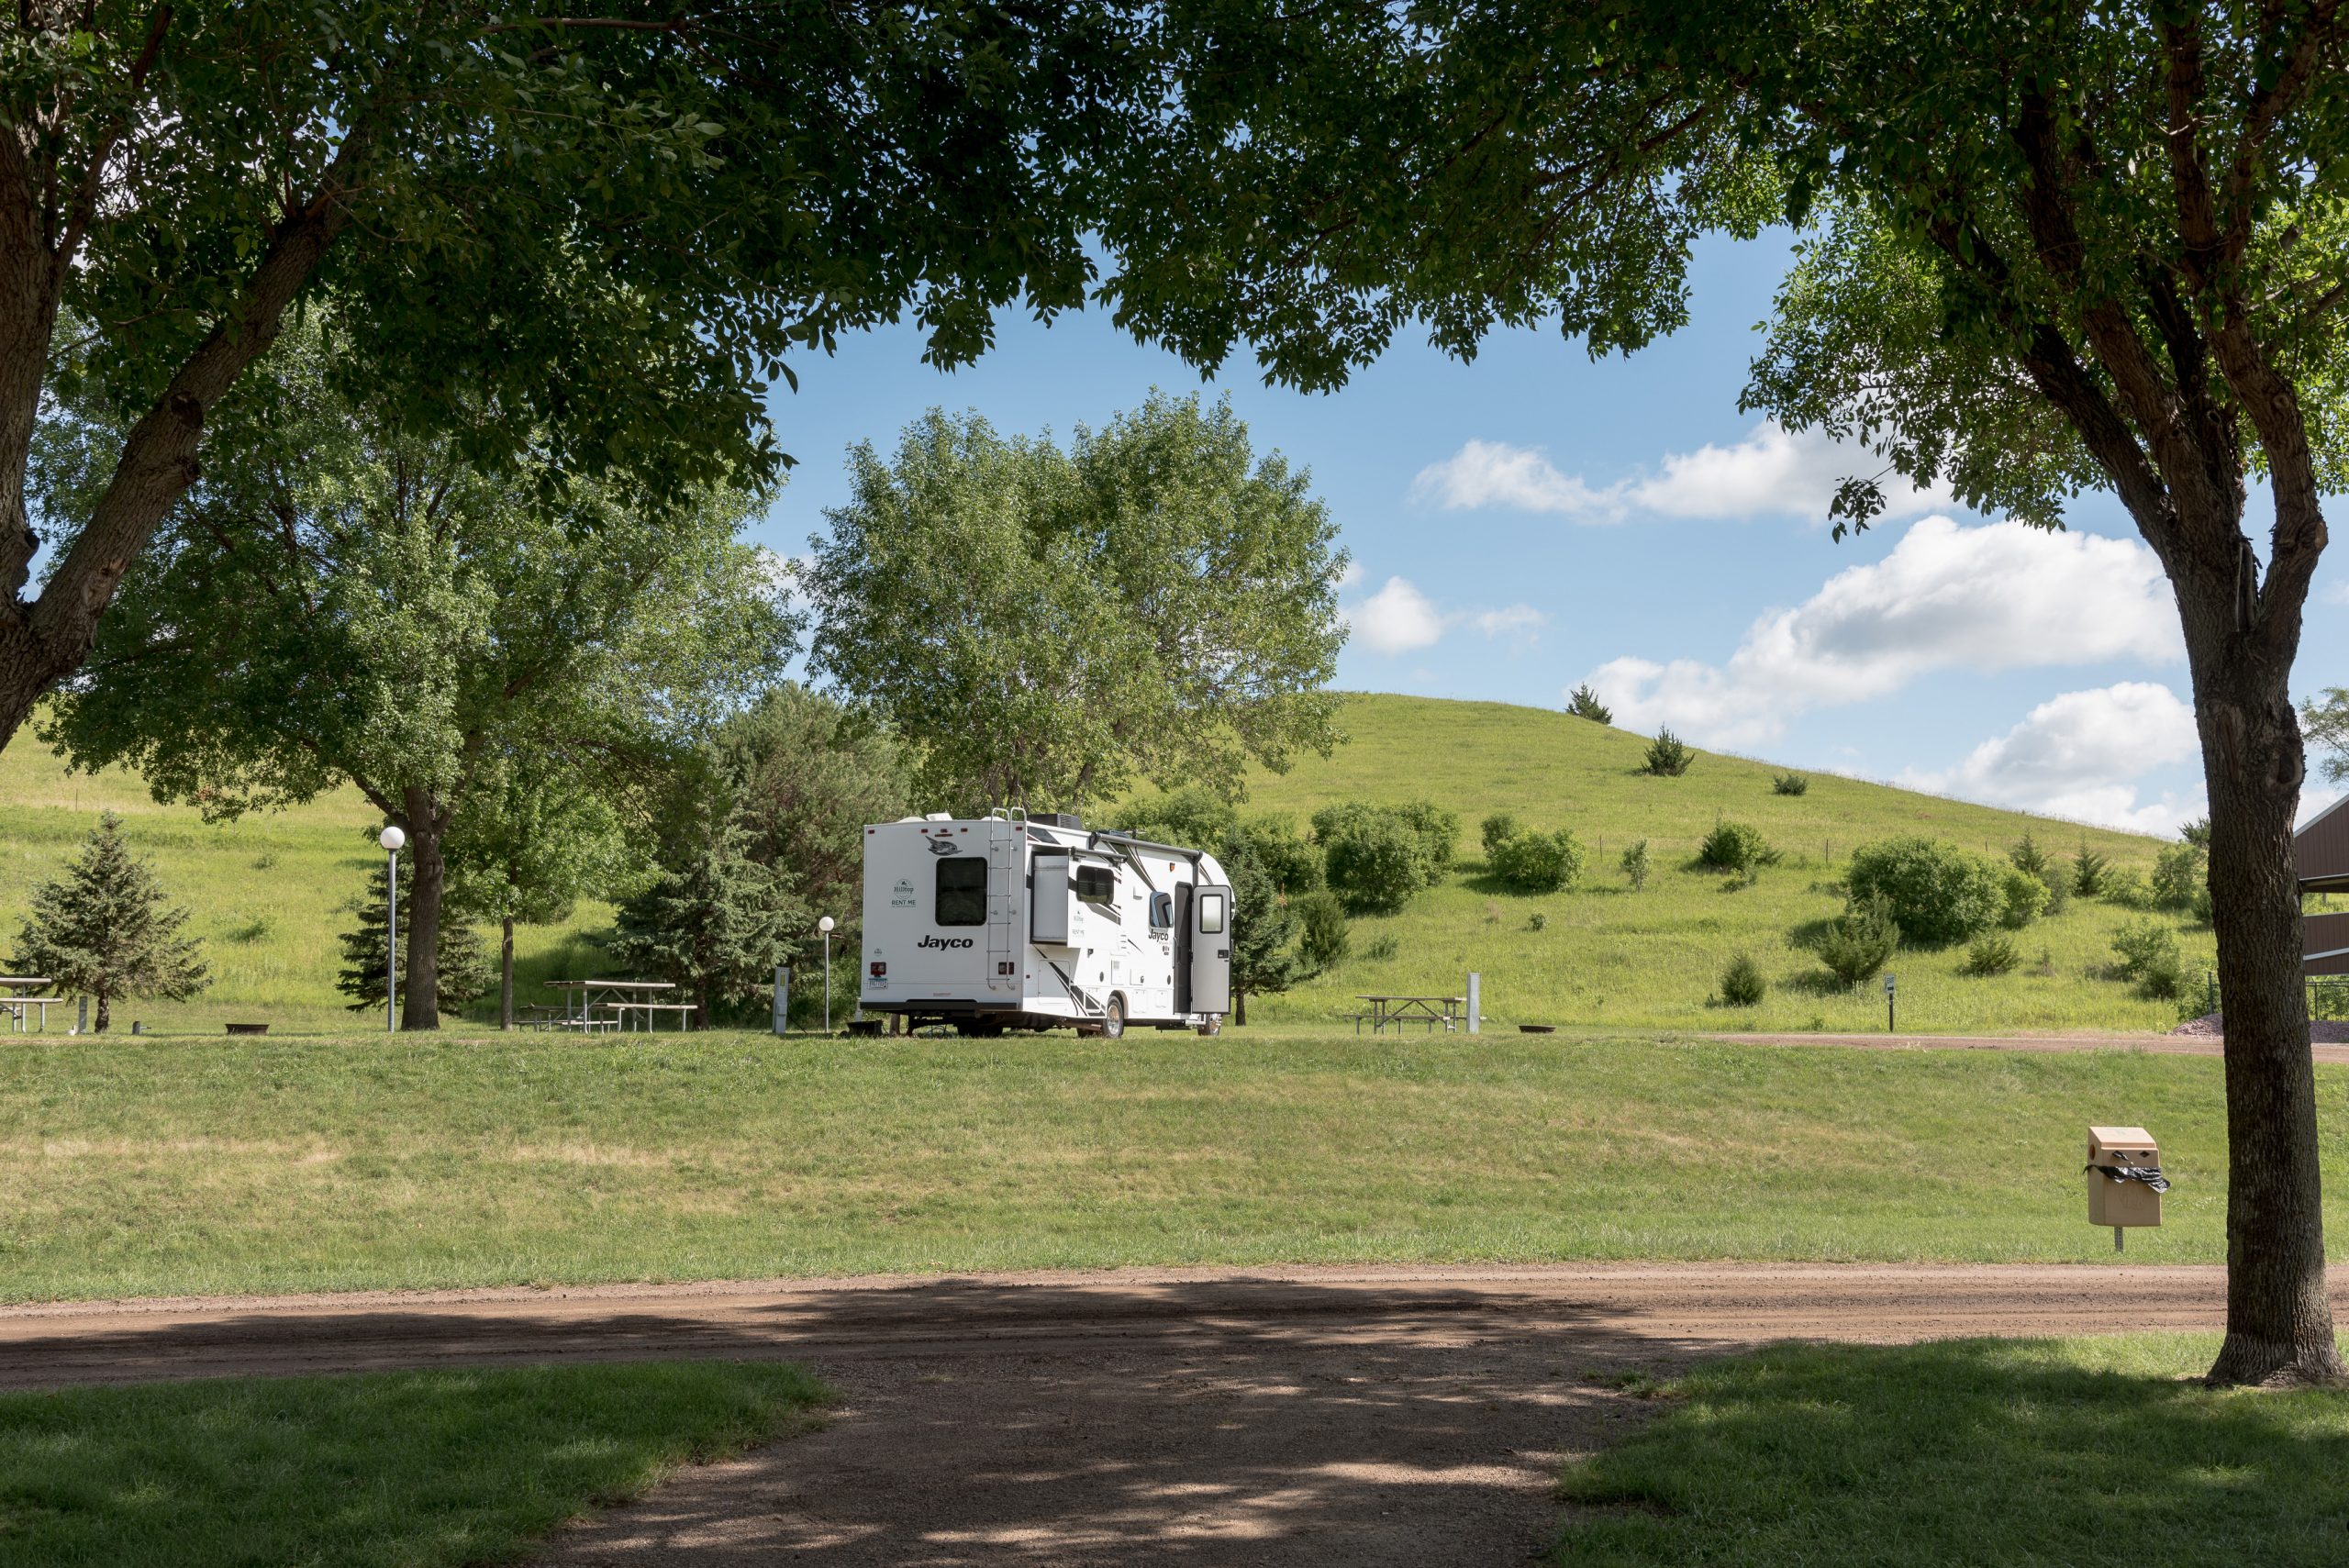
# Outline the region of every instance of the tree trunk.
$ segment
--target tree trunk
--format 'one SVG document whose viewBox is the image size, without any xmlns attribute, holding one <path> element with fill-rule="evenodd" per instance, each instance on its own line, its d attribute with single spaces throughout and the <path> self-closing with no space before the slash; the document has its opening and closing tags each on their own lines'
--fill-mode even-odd
<svg viewBox="0 0 2349 1568">
<path fill-rule="evenodd" d="M 1233 1021 L 1237 1027 L 1246 1027 L 1246 992 L 1235 989 L 1233 995 L 1234 1007 Z"/>
<path fill-rule="evenodd" d="M 401 978 L 402 1024 L 403 1030 L 436 1030 L 440 1027 L 438 1007 L 438 939 L 440 927 L 446 872 L 441 845 L 444 827 L 429 792 L 417 787 L 404 792 L 412 862 L 412 878 L 403 935 L 406 959 Z"/>
<path fill-rule="evenodd" d="M 500 1029 L 510 1031 L 515 1028 L 514 984 L 514 917 L 508 912 L 502 919 L 500 994 Z"/>
<path fill-rule="evenodd" d="M 2211 822 L 2209 873 L 2223 1010 L 2228 1140 L 2228 1312 L 2226 1338 L 2209 1378 L 2222 1385 L 2334 1382 L 2349 1375 L 2337 1348 L 2327 1291 L 2314 1081 L 2302 969 L 2302 927 L 2292 839 L 2303 769 L 2302 745 L 2288 693 L 2288 664 L 2237 653 L 2227 661 L 2195 659 L 2195 686 Z"/>
<path fill-rule="evenodd" d="M 96 997 L 96 1008 L 93 1032 L 102 1034 L 107 1030 L 110 1021 L 109 997 L 101 992 Z"/>
</svg>

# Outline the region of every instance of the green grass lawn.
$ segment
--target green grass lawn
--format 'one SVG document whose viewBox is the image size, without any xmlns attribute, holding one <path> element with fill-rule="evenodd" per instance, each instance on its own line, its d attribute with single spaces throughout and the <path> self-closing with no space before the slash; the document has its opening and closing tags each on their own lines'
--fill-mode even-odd
<svg viewBox="0 0 2349 1568">
<path fill-rule="evenodd" d="M 1288 775 L 1254 777 L 1248 807 L 1305 818 L 1330 800 L 1431 798 L 1462 816 L 1461 862 L 1445 882 L 1395 916 L 1355 922 L 1355 954 L 1391 940 L 1393 957 L 1358 957 L 1285 995 L 1251 1001 L 1251 1018 L 1332 1021 L 1356 1010 L 1358 992 L 1459 993 L 1470 970 L 1483 973 L 1485 1011 L 1497 1019 L 1620 1028 L 1841 1031 L 1883 1026 L 1882 993 L 1820 988 L 1823 970 L 1791 940 L 1799 929 L 1841 912 L 1837 884 L 1854 846 L 1898 834 L 1924 834 L 2000 857 L 2028 828 L 2044 849 L 2068 858 L 2085 839 L 2115 864 L 2149 873 L 2160 842 L 1819 773 L 1799 797 L 1773 794 L 1775 765 L 1705 751 L 1679 779 L 1641 774 L 1645 739 L 1548 710 L 1387 695 L 1350 696 L 1341 720 L 1351 740 L 1327 760 L 1306 756 Z M 1902 1028 L 1943 1032 L 2168 1029 L 2180 1020 L 2179 1004 L 2143 998 L 2106 974 L 2113 932 L 2132 912 L 2077 900 L 2065 916 L 2016 933 L 2024 968 L 1995 980 L 1961 975 L 1965 947 L 1898 957 Z M 1492 811 L 1510 810 L 1529 828 L 1573 828 L 1591 852 L 1581 884 L 1564 894 L 1525 896 L 1497 888 L 1482 873 L 1476 827 Z M 1748 887 L 1690 865 L 1704 837 L 1721 818 L 1754 824 L 1785 858 Z M 1761 1006 L 1734 1009 L 1711 1005 L 1723 967 L 1740 951 L 1753 956 L 1772 985 Z M 1618 867 L 1622 850 L 1645 838 L 1655 870 L 1645 891 L 1633 893 Z M 2172 918 L 2191 974 L 2211 962 L 2209 930 Z"/>
<path fill-rule="evenodd" d="M 0 1058 L 0 1296 L 15 1300 L 169 1294 L 1141 1264 L 1587 1259 L 2106 1260 L 2110 1237 L 2085 1223 L 2081 1169 L 2086 1125 L 2142 1122 L 2156 1132 L 2175 1182 L 2165 1228 L 2132 1237 L 2132 1260 L 2216 1262 L 2224 1255 L 2221 1063 L 2125 1051 L 2056 1056 L 1488 1036 L 1379 1040 L 1230 1031 L 1219 1038 L 807 1040 L 718 1034 L 588 1042 L 546 1037 L 275 1041 L 13 1041 Z M 2348 1068 L 2317 1068 L 2335 1239 L 2349 1237 Z"/>
<path fill-rule="evenodd" d="M 2085 837 L 2117 864 L 2150 869 L 2157 842 L 1820 774 L 1798 798 L 1773 795 L 1770 765 L 1707 752 L 1677 780 L 1638 773 L 1644 740 L 1549 710 L 1371 695 L 1348 698 L 1341 722 L 1352 739 L 1329 760 L 1307 757 L 1286 776 L 1256 775 L 1247 806 L 1302 818 L 1329 800 L 1432 798 L 1463 817 L 1462 852 L 1475 852 L 1481 817 L 1506 808 L 1534 828 L 1573 827 L 1593 851 L 1581 886 L 1562 895 L 1526 897 L 1492 888 L 1473 857 L 1399 915 L 1357 922 L 1353 959 L 1287 995 L 1252 1001 L 1256 1020 L 1328 1025 L 1353 1012 L 1363 991 L 1457 994 L 1471 969 L 1485 974 L 1485 1008 L 1495 1019 L 1627 1029 L 1845 1030 L 1881 1024 L 1880 993 L 1820 990 L 1816 962 L 1792 943 L 1797 931 L 1840 910 L 1835 884 L 1854 845 L 1898 833 L 1926 833 L 1999 855 L 2029 828 L 2047 849 L 2069 855 Z M 71 775 L 28 733 L 0 754 L 0 944 L 12 944 L 30 890 L 72 854 L 100 808 L 117 809 L 176 896 L 192 906 L 217 984 L 192 1004 L 131 1003 L 117 1014 L 161 1029 L 216 1032 L 229 1019 L 263 1019 L 279 1029 L 349 1029 L 334 987 L 345 901 L 380 888 L 382 860 L 369 840 L 376 816 L 349 790 L 286 813 L 210 826 L 192 808 L 155 806 L 136 777 Z M 1964 949 L 1899 956 L 1903 1027 L 1925 1030 L 2163 1029 L 2179 1020 L 2178 1004 L 2143 999 L 2105 973 L 2112 931 L 2131 914 L 2104 904 L 2079 905 L 2019 935 L 2025 968 L 1998 980 L 1961 976 Z M 610 923 L 607 906 L 586 905 L 564 927 L 522 929 L 517 940 L 523 993 L 536 1000 L 546 978 L 584 973 L 599 963 L 592 938 Z M 1743 889 L 1687 865 L 1703 836 L 1722 817 L 1756 824 L 1786 858 Z M 1737 951 L 1751 953 L 1772 983 L 1760 1006 L 1733 1010 L 1709 1005 L 1723 968 Z M 1656 871 L 1645 892 L 1631 893 L 1616 864 L 1628 842 L 1647 838 Z M 2191 973 L 2209 962 L 2210 933 L 2175 921 Z"/>
<path fill-rule="evenodd" d="M 2165 1568 L 2336 1563 L 2349 1559 L 2349 1393 L 2212 1391 L 2187 1380 L 2210 1364 L 2216 1337 L 2169 1335 L 2050 1341 L 1952 1341 L 1908 1347 L 1781 1347 L 1702 1369 L 1664 1393 L 1667 1408 L 1653 1425 L 1567 1471 L 1564 1494 L 1581 1507 L 1555 1558 L 1576 1568 L 1849 1564 L 1873 1568 L 2160 1563 Z"/>
<path fill-rule="evenodd" d="M 806 1423 L 822 1390 L 794 1366 L 699 1362 L 197 1382 L 0 1396 L 0 1568 L 196 1568 L 330 1562 L 341 1568 L 437 1568 L 513 1561 L 539 1537 L 588 1508 L 633 1497 L 681 1464 L 720 1457 Z"/>
</svg>

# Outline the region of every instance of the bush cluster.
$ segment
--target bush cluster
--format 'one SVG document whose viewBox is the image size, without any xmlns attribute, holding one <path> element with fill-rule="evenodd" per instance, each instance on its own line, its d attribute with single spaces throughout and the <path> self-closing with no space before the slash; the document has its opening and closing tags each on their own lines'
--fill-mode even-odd
<svg viewBox="0 0 2349 1568">
<path fill-rule="evenodd" d="M 1785 773 L 1773 775 L 1773 794 L 1783 796 L 1800 796 L 1807 794 L 1809 783 L 1808 776 L 1796 773 Z"/>
<path fill-rule="evenodd" d="M 2202 847 L 2189 840 L 2164 848 L 2157 856 L 2150 889 L 2154 907 L 2177 913 L 2192 910 L 2196 907 L 2198 895 L 2207 895 L 2207 875 Z"/>
<path fill-rule="evenodd" d="M 2046 911 L 2054 896 L 2049 884 L 2025 871 L 2010 866 L 2003 870 L 2004 899 L 1999 923 L 2008 929 L 2021 929 Z"/>
<path fill-rule="evenodd" d="M 1620 868 L 1634 892 L 1643 890 L 1652 868 L 1648 841 L 1642 838 L 1624 851 L 1620 860 Z"/>
<path fill-rule="evenodd" d="M 1903 934 L 1887 902 L 1879 896 L 1864 899 L 1854 898 L 1819 939 L 1815 950 L 1824 966 L 1848 989 L 1876 975 L 1888 962 Z"/>
<path fill-rule="evenodd" d="M 1300 920 L 1299 954 L 1311 970 L 1317 973 L 1328 971 L 1346 957 L 1350 947 L 1350 925 L 1340 897 L 1325 890 L 1308 894 L 1297 900 L 1296 907 Z"/>
<path fill-rule="evenodd" d="M 1520 831 L 1499 841 L 1488 851 L 1487 864 L 1493 874 L 1513 891 L 1531 893 L 1556 892 L 1573 885 L 1584 870 L 1586 849 L 1569 828 L 1553 832 Z"/>
<path fill-rule="evenodd" d="M 1488 815 L 1480 825 L 1480 842 L 1488 860 L 1498 845 L 1520 832 L 1519 819 L 1511 813 L 1502 811 Z"/>
<path fill-rule="evenodd" d="M 1759 829 L 1748 824 L 1723 821 L 1718 824 L 1704 840 L 1698 854 L 1698 863 L 1709 868 L 1750 875 L 1763 866 L 1778 862 L 1780 853 L 1770 846 Z"/>
<path fill-rule="evenodd" d="M 1452 862 L 1459 827 L 1457 815 L 1423 800 L 1397 807 L 1357 802 L 1337 803 L 1315 813 L 1311 819 L 1314 840 L 1321 853 L 1326 883 L 1352 910 L 1387 913 L 1401 909 L 1415 894 L 1432 884 Z"/>
<path fill-rule="evenodd" d="M 1721 999 L 1730 1006 L 1751 1006 L 1762 1002 L 1766 991 L 1766 983 L 1758 966 L 1749 955 L 1740 952 L 1734 956 L 1720 979 Z"/>
<path fill-rule="evenodd" d="M 1864 846 L 1853 853 L 1847 881 L 1854 902 L 1883 899 L 1905 939 L 1920 945 L 1938 946 L 1962 940 L 2005 920 L 2010 907 L 2007 868 L 1951 844 L 1920 837 L 1906 837 Z"/>
<path fill-rule="evenodd" d="M 2142 995 L 2154 999 L 2173 999 L 2182 992 L 2184 970 L 2174 932 L 2165 924 L 2149 918 L 2126 922 L 2115 935 L 2112 943 L 2121 978 L 2136 981 Z"/>
<path fill-rule="evenodd" d="M 1969 947 L 1966 960 L 1960 972 L 1971 976 L 1992 977 L 2009 973 L 2021 962 L 2021 953 L 2012 939 L 2001 934 L 1993 933 L 1976 937 Z"/>
</svg>

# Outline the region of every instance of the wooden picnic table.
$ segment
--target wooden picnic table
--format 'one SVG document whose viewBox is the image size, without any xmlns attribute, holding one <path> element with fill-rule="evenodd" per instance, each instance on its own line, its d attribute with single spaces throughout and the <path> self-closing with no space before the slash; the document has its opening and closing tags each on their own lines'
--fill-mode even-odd
<svg viewBox="0 0 2349 1568">
<path fill-rule="evenodd" d="M 1357 999 L 1372 1004 L 1369 1011 L 1354 1014 L 1356 1034 L 1364 1021 L 1372 1022 L 1375 1035 L 1391 1025 L 1398 1029 L 1409 1024 L 1423 1024 L 1431 1034 L 1439 1024 L 1447 1032 L 1453 1032 L 1464 1018 L 1464 996 L 1429 996 L 1381 995 L 1357 995 Z"/>
<path fill-rule="evenodd" d="M 26 994 L 54 984 L 52 978 L 30 976 L 0 976 L 0 1013 L 8 1017 L 13 1032 L 26 1032 L 28 1008 L 38 1008 L 39 1030 L 45 1033 L 47 1006 L 53 1004 L 62 1006 L 67 998 L 57 995 L 38 995 Z"/>
</svg>

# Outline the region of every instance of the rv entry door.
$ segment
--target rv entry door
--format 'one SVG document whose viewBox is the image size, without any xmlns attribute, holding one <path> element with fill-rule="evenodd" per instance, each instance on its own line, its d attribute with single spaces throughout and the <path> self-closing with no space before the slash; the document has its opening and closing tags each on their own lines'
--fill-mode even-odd
<svg viewBox="0 0 2349 1568">
<path fill-rule="evenodd" d="M 1231 890 L 1229 886 L 1200 885 L 1193 892 L 1186 926 L 1189 941 L 1187 1012 L 1199 1014 L 1224 1014 L 1230 1009 L 1230 961 L 1233 910 Z"/>
</svg>

